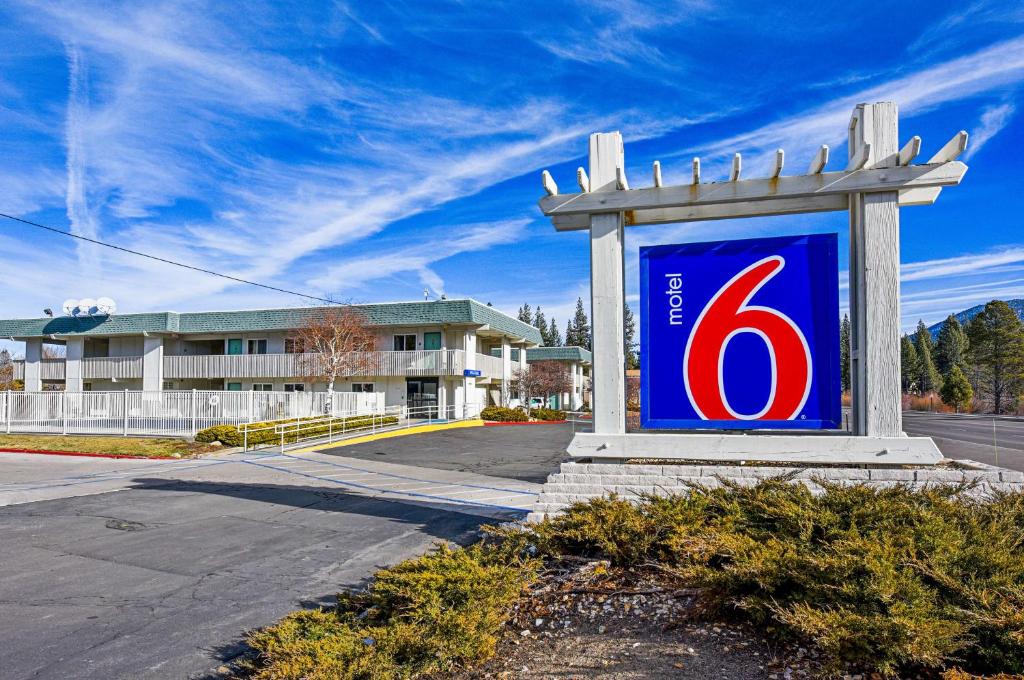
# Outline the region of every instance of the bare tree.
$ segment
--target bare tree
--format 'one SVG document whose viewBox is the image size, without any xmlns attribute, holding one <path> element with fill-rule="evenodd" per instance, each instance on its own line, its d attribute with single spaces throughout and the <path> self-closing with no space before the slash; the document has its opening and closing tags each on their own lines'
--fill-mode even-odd
<svg viewBox="0 0 1024 680">
<path fill-rule="evenodd" d="M 552 394 L 560 395 L 572 390 L 572 380 L 571 375 L 567 367 L 556 361 L 540 361 L 529 365 L 526 369 L 516 369 L 513 373 L 509 384 L 513 389 L 519 392 L 524 401 L 527 412 L 529 414 L 531 397 L 538 396 L 546 397 Z"/>
<path fill-rule="evenodd" d="M 336 380 L 341 377 L 365 375 L 369 372 L 371 360 L 369 353 L 374 347 L 374 335 L 365 316 L 358 310 L 350 306 L 319 308 L 309 314 L 303 326 L 297 329 L 293 343 L 304 353 L 300 364 L 305 376 L 315 381 L 327 382 L 327 393 L 333 393 Z"/>
</svg>

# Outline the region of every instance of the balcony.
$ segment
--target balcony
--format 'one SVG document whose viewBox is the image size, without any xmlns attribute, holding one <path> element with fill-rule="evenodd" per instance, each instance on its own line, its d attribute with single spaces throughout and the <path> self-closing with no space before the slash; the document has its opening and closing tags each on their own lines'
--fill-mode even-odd
<svg viewBox="0 0 1024 680">
<path fill-rule="evenodd" d="M 248 354 L 244 355 L 164 355 L 163 360 L 164 379 L 206 379 L 297 378 L 322 372 L 322 368 L 311 365 L 324 361 L 316 354 Z M 345 375 L 372 377 L 436 376 L 462 376 L 465 365 L 465 352 L 461 350 L 421 350 L 417 351 L 383 351 L 358 353 L 346 360 Z M 143 357 L 89 357 L 81 360 L 83 379 L 137 379 L 143 376 Z M 501 358 L 477 353 L 475 357 L 476 367 L 485 378 L 501 378 Z M 41 363 L 41 376 L 44 381 L 65 380 L 65 359 L 44 359 Z M 24 360 L 14 361 L 14 378 L 24 379 Z"/>
<path fill-rule="evenodd" d="M 312 354 L 252 354 L 248 355 L 185 355 L 164 357 L 164 379 L 223 378 L 292 378 L 323 373 L 322 357 Z M 384 351 L 355 353 L 345 360 L 344 375 L 372 377 L 409 376 L 461 376 L 465 367 L 465 353 L 461 350 L 423 350 L 419 351 Z"/>
</svg>

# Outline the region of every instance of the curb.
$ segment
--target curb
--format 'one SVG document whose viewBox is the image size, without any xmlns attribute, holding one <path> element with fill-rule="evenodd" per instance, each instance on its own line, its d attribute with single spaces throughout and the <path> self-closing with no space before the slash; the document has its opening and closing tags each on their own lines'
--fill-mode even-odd
<svg viewBox="0 0 1024 680">
<path fill-rule="evenodd" d="M 180 458 L 175 458 L 171 456 L 155 456 L 120 454 L 113 454 L 86 452 L 25 449 L 0 448 L 0 453 L 10 453 L 63 456 L 104 458 L 111 459 L 157 460 L 186 460 L 184 456 Z"/>
<path fill-rule="evenodd" d="M 539 421 L 517 422 L 484 421 L 483 425 L 488 427 L 501 426 L 510 426 L 543 425 L 564 424 L 570 421 L 566 420 L 561 420 L 557 421 Z"/>
</svg>

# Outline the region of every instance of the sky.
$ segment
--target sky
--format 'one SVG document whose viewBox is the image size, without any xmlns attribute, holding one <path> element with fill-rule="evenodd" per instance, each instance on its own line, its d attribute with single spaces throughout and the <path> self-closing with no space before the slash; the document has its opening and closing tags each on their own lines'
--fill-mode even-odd
<svg viewBox="0 0 1024 680">
<path fill-rule="evenodd" d="M 994 298 L 1024 297 L 1024 100 L 1024 4 L 944 1 L 885 3 L 757 3 L 720 0 L 545 2 L 245 2 L 31 2 L 7 0 L 0 13 L 0 212 L 267 284 L 352 303 L 469 296 L 512 313 L 525 301 L 565 325 L 578 297 L 589 297 L 589 253 L 586 233 L 557 233 L 537 209 L 542 168 L 571 191 L 591 132 L 621 130 L 631 187 L 649 186 L 651 162 L 661 160 L 665 184 L 688 182 L 691 157 L 700 156 L 706 180 L 725 180 L 733 152 L 743 153 L 745 178 L 766 174 L 776 147 L 786 150 L 787 174 L 802 174 L 821 143 L 834 149 L 828 170 L 843 169 L 849 112 L 859 102 L 893 100 L 900 106 L 900 141 L 921 135 L 925 160 L 961 128 L 970 134 L 963 185 L 945 189 L 935 205 L 901 210 L 902 320 L 906 328 Z M 184 270 L 0 220 L 0 317 L 34 317 L 70 298 L 112 296 L 121 312 L 300 306 L 309 301 Z M 838 231 L 844 293 L 848 220 L 843 212 L 634 228 L 627 232 L 627 299 L 638 308 L 638 250 L 641 245 Z"/>
</svg>

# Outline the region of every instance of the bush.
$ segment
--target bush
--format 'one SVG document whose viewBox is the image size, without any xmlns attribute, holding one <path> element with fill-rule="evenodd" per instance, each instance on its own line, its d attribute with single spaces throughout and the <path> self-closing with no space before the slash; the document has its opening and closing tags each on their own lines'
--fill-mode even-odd
<svg viewBox="0 0 1024 680">
<path fill-rule="evenodd" d="M 405 678 L 425 673 L 449 673 L 454 667 L 491 657 L 500 632 L 523 586 L 536 575 L 537 562 L 512 558 L 509 553 L 481 544 L 470 548 L 453 550 L 445 547 L 377 573 L 369 592 L 355 595 L 339 594 L 339 606 L 333 610 L 302 611 L 291 614 L 278 624 L 249 636 L 249 642 L 260 654 L 253 677 L 266 680 L 312 680 Z"/>
<path fill-rule="evenodd" d="M 528 422 L 528 417 L 522 410 L 496 406 L 488 406 L 480 411 L 480 416 L 483 420 L 499 422 Z"/>
<path fill-rule="evenodd" d="M 530 416 L 538 420 L 545 421 L 564 421 L 566 417 L 565 411 L 555 409 L 543 408 L 535 408 L 530 411 Z"/>
<path fill-rule="evenodd" d="M 524 530 L 541 554 L 605 557 L 624 567 L 652 561 L 668 566 L 687 583 L 704 588 L 722 613 L 737 612 L 756 623 L 771 626 L 792 637 L 810 640 L 827 653 L 837 671 L 846 663 L 894 676 L 903 669 L 957 665 L 970 673 L 1024 672 L 1024 494 L 999 495 L 985 502 L 966 495 L 962 487 L 910 491 L 905 488 L 876 489 L 823 483 L 827 492 L 816 497 L 804 486 L 773 479 L 751 488 L 730 485 L 717 489 L 695 488 L 688 497 L 648 498 L 636 505 L 611 497 L 573 506 L 567 513 Z"/>
<path fill-rule="evenodd" d="M 281 435 L 274 430 L 274 425 L 296 423 L 295 418 L 248 424 L 249 431 L 247 438 L 238 425 L 217 425 L 198 431 L 194 440 L 204 443 L 219 441 L 227 446 L 240 447 L 247 441 L 249 446 L 281 442 Z M 331 431 L 335 434 L 378 426 L 398 423 L 398 416 L 358 416 L 328 419 L 318 416 L 297 419 L 299 423 L 317 419 L 323 419 L 316 426 L 303 428 L 297 432 L 293 431 L 286 431 L 284 441 L 288 443 L 316 436 L 327 436 Z"/>
</svg>

